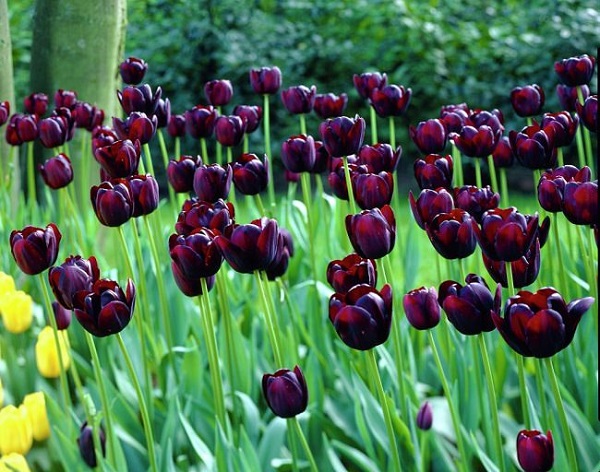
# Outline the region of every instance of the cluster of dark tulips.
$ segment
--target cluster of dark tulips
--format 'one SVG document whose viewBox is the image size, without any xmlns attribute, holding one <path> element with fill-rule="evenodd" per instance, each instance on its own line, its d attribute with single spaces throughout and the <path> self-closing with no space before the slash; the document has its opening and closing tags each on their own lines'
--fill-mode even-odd
<svg viewBox="0 0 600 472">
<path fill-rule="evenodd" d="M 442 310 L 458 332 L 471 337 L 497 329 L 510 347 L 522 357 L 548 358 L 570 345 L 581 318 L 595 300 L 590 296 L 567 302 L 556 288 L 514 292 L 535 282 L 540 272 L 541 251 L 550 236 L 551 217 L 525 214 L 510 205 L 504 170 L 516 161 L 535 173 L 539 205 L 546 213 L 562 213 L 570 223 L 598 230 L 597 189 L 590 147 L 581 138 L 579 167 L 564 164 L 562 149 L 571 144 L 583 126 L 597 133 L 597 97 L 588 90 L 596 59 L 587 55 L 556 62 L 555 69 L 562 83 L 556 90 L 565 111 L 544 114 L 539 122 L 531 119 L 541 113 L 545 94 L 538 84 L 515 88 L 510 94 L 514 111 L 529 122 L 525 128 L 505 134 L 503 114 L 498 110 L 471 109 L 465 104 L 442 106 L 440 116 L 410 127 L 410 137 L 424 157 L 414 160 L 414 175 L 421 192 L 408 197 L 414 218 L 441 257 L 459 262 L 462 281 L 444 280 L 437 289 L 421 287 L 407 292 L 401 300 L 407 320 L 416 330 L 430 330 L 440 323 Z M 163 155 L 172 206 L 181 203 L 176 194 L 186 195 L 168 242 L 173 279 L 186 297 L 200 296 L 208 343 L 214 343 L 209 306 L 202 295 L 211 290 L 224 260 L 235 272 L 254 275 L 263 294 L 268 282 L 284 276 L 294 252 L 293 236 L 271 216 L 274 201 L 269 122 L 269 96 L 280 91 L 282 78 L 278 67 L 250 70 L 250 84 L 264 99 L 263 106 L 237 105 L 230 116 L 220 112 L 233 98 L 233 87 L 227 79 L 208 82 L 204 90 L 208 105 L 198 105 L 182 114 L 172 114 L 169 101 L 143 81 L 147 66 L 142 59 L 129 58 L 119 66 L 126 86 L 117 94 L 126 119 L 113 118 L 111 127 L 103 126 L 104 112 L 78 99 L 74 91 L 58 90 L 54 96 L 55 108 L 47 118 L 48 96 L 36 92 L 25 99 L 25 112 L 11 115 L 8 102 L 0 103 L 0 125 L 7 123 L 5 138 L 13 147 L 38 140 L 44 147 L 60 151 L 38 169 L 50 189 L 68 187 L 75 175 L 66 150 L 77 127 L 91 131 L 91 152 L 100 166 L 100 183 L 90 189 L 91 205 L 101 225 L 120 228 L 132 218 L 144 221 L 151 235 L 149 217 L 160 205 L 159 183 L 155 178 L 148 144 L 156 135 L 164 150 L 163 127 L 175 141 L 175 159 Z M 386 75 L 374 72 L 354 76 L 355 89 L 370 104 L 372 144 L 365 144 L 366 121 L 360 116 L 344 117 L 348 95 L 316 94 L 316 87 L 294 86 L 280 92 L 286 110 L 300 117 L 300 133 L 282 141 L 281 158 L 288 181 L 301 181 L 306 206 L 310 206 L 310 175 L 326 173 L 332 194 L 350 204 L 344 227 L 354 252 L 327 265 L 326 276 L 334 291 L 329 300 L 329 320 L 342 341 L 352 349 L 366 351 L 372 376 L 379 378 L 373 348 L 389 340 L 394 310 L 391 254 L 396 244 L 397 181 L 395 174 L 402 152 L 390 131 L 390 143 L 377 143 L 375 114 L 390 121 L 407 112 L 412 90 L 388 83 Z M 46 228 L 28 227 L 9 235 L 13 259 L 24 273 L 34 275 L 45 273 L 55 297 L 53 327 L 60 330 L 69 327 L 71 311 L 86 331 L 96 337 L 119 335 L 133 317 L 137 289 L 131 277 L 124 288 L 115 281 L 101 277 L 95 257 L 72 256 L 55 266 L 62 232 L 51 222 Z M 308 387 L 300 367 L 284 369 L 273 310 L 264 302 L 265 316 L 275 361 L 280 369 L 262 378 L 265 401 L 275 414 L 291 421 L 308 407 Z M 517 437 L 518 461 L 525 471 L 549 470 L 553 463 L 553 434 L 525 428 Z M 255 198 L 263 216 L 244 224 L 235 222 L 235 193 Z M 482 265 L 498 286 L 491 291 L 482 275 L 464 274 L 462 262 L 480 246 Z M 248 151 L 248 136 L 264 123 L 265 153 L 262 159 Z M 89 425 L 82 426 L 82 456 L 91 467 L 97 464 Z M 381 386 L 378 392 L 391 445 L 396 442 L 390 407 Z M 202 155 L 180 155 L 180 139 L 187 135 L 201 141 Z M 457 436 L 459 469 L 467 468 L 456 409 L 449 399 L 451 414 Z M 153 442 L 141 391 L 139 396 L 151 467 L 155 468 Z M 313 110 L 323 121 L 319 127 L 320 141 L 307 133 L 305 115 Z M 465 184 L 461 155 L 474 159 L 476 184 Z M 431 428 L 432 412 L 426 403 L 417 415 L 417 427 Z M 576 465 L 569 429 L 561 424 L 571 467 Z M 214 138 L 217 163 L 208 163 L 207 140 Z M 492 185 L 482 185 L 481 164 L 486 158 Z M 30 164 L 28 185 L 31 201 L 35 201 L 35 177 Z M 397 448 L 392 445 L 390 455 L 396 469 L 401 470 Z M 218 421 L 225 423 L 224 407 L 215 399 Z M 503 470 L 504 453 L 500 445 L 493 456 Z M 219 383 L 218 363 L 209 362 L 214 382 Z M 394 340 L 397 357 L 404 351 L 398 332 Z M 523 424 L 529 425 L 527 399 L 523 401 Z M 107 435 L 99 426 L 94 432 L 104 445 Z M 269 191 L 269 204 L 265 207 L 259 194 Z M 502 309 L 502 286 L 508 289 L 509 296 Z M 243 143 L 244 150 L 234 161 L 233 150 Z M 316 271 L 314 251 L 310 248 L 311 270 Z M 493 379 L 486 375 L 489 392 L 494 392 Z M 303 451 L 316 471 L 309 448 Z M 314 228 L 309 215 L 307 221 L 309 235 Z M 453 154 L 442 154 L 450 142 Z M 155 260 L 156 276 L 160 277 L 159 260 Z M 378 273 L 385 282 L 378 290 Z M 453 397 L 444 381 L 445 396 Z M 492 410 L 497 401 L 490 396 Z M 497 429 L 497 412 L 492 412 Z"/>
</svg>

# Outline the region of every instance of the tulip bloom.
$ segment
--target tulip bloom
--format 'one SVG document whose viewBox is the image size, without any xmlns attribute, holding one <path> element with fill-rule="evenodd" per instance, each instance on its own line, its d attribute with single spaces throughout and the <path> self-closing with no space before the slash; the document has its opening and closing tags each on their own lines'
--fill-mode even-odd
<svg viewBox="0 0 600 472">
<path fill-rule="evenodd" d="M 415 329 L 421 330 L 425 330 L 433 328 L 440 322 L 440 307 L 438 303 L 436 290 L 432 287 L 428 289 L 421 287 L 410 291 L 403 296 L 403 303 L 404 311 L 409 322 Z"/>
<path fill-rule="evenodd" d="M 423 189 L 416 200 L 410 190 L 409 192 L 409 201 L 412 213 L 416 222 L 421 229 L 425 229 L 425 225 L 431 223 L 434 217 L 441 213 L 449 213 L 454 207 L 453 195 L 444 188 L 438 188 L 437 190 Z"/>
<path fill-rule="evenodd" d="M 340 260 L 334 260 L 329 263 L 327 269 L 327 281 L 337 293 L 345 293 L 355 286 L 361 284 L 365 284 L 375 288 L 377 281 L 377 271 L 375 261 L 371 259 L 367 259 L 363 258 L 357 254 L 353 253 Z"/>
<path fill-rule="evenodd" d="M 69 110 L 73 109 L 77 102 L 77 92 L 72 90 L 58 89 L 53 96 L 54 100 L 55 108 L 59 108 L 63 107 L 69 109 Z"/>
<path fill-rule="evenodd" d="M 95 468 L 97 464 L 96 450 L 94 446 L 94 441 L 93 428 L 85 421 L 80 428 L 80 433 L 77 442 L 81 457 L 90 468 Z M 104 457 L 106 453 L 106 438 L 104 430 L 100 427 L 99 432 L 100 448 Z"/>
<path fill-rule="evenodd" d="M 27 454 L 32 447 L 33 439 L 31 425 L 25 407 L 18 408 L 13 405 L 8 405 L 0 410 L 0 453 L 2 456 L 16 453 L 23 455 Z"/>
<path fill-rule="evenodd" d="M 329 318 L 340 338 L 345 344 L 354 349 L 361 350 L 368 350 L 385 342 L 389 337 L 392 319 L 392 291 L 391 286 L 387 284 L 379 291 L 368 285 L 362 284 L 355 286 L 345 293 L 335 293 L 330 297 L 329 308 Z"/>
<path fill-rule="evenodd" d="M 149 84 L 144 84 L 137 86 L 127 86 L 121 91 L 117 90 L 117 97 L 125 114 L 128 115 L 134 112 L 142 112 L 149 116 L 151 116 L 155 114 L 162 92 L 161 87 L 157 87 L 153 94 Z"/>
<path fill-rule="evenodd" d="M 2 318 L 5 329 L 9 332 L 15 334 L 19 334 L 28 330 L 32 323 L 33 315 L 33 302 L 31 297 L 23 291 L 18 290 L 5 293 L 0 299 L 0 314 Z"/>
<path fill-rule="evenodd" d="M 492 153 L 493 162 L 495 167 L 500 168 L 506 168 L 512 166 L 514 161 L 514 155 L 508 136 L 503 136 L 498 142 L 496 147 Z"/>
<path fill-rule="evenodd" d="M 331 171 L 328 176 L 328 183 L 334 194 L 337 198 L 347 201 L 349 198 L 343 162 L 342 158 L 333 158 L 331 161 Z M 356 164 L 357 160 L 355 156 L 348 156 L 348 165 L 350 176 L 359 171 L 360 166 Z"/>
<path fill-rule="evenodd" d="M 239 116 L 246 123 L 245 132 L 248 134 L 253 133 L 258 127 L 263 117 L 263 109 L 259 106 L 242 105 L 238 105 L 233 109 L 233 114 Z"/>
<path fill-rule="evenodd" d="M 302 114 L 309 113 L 312 111 L 316 94 L 316 88 L 314 85 L 309 88 L 303 85 L 297 85 L 284 90 L 281 93 L 282 102 L 289 113 L 296 114 Z"/>
<path fill-rule="evenodd" d="M 517 436 L 516 445 L 518 462 L 525 472 L 546 472 L 551 470 L 554 462 L 554 448 L 552 435 L 549 429 L 545 435 L 537 430 L 521 430 Z"/>
<path fill-rule="evenodd" d="M 213 133 L 216 120 L 218 116 L 217 110 L 212 106 L 206 106 L 198 105 L 193 108 L 185 112 L 185 124 L 187 133 L 194 138 L 198 139 L 201 138 L 209 138 Z"/>
<path fill-rule="evenodd" d="M 169 119 L 167 126 L 167 130 L 168 134 L 172 137 L 178 137 L 180 138 L 185 136 L 186 130 L 186 116 L 183 114 L 172 114 Z"/>
<path fill-rule="evenodd" d="M 371 170 L 371 172 L 378 173 L 384 171 L 392 173 L 396 171 L 400 159 L 402 154 L 402 147 L 398 146 L 394 152 L 390 144 L 384 143 L 378 143 L 373 145 L 363 145 L 358 152 L 357 163 L 359 164 L 368 166 Z"/>
<path fill-rule="evenodd" d="M 298 135 L 292 136 L 282 143 L 281 156 L 282 161 L 286 169 L 292 172 L 298 173 L 311 171 L 315 163 L 316 157 L 315 142 L 311 135 Z"/>
<path fill-rule="evenodd" d="M 202 164 L 201 156 L 195 156 L 183 155 L 177 160 L 170 160 L 167 167 L 167 178 L 169 183 L 177 193 L 187 193 L 193 191 L 193 182 L 195 172 L 198 166 Z"/>
<path fill-rule="evenodd" d="M 6 139 L 9 144 L 14 146 L 23 144 L 25 142 L 34 141 L 38 136 L 38 121 L 36 115 L 26 115 L 19 113 L 14 113 L 10 118 L 5 133 Z"/>
<path fill-rule="evenodd" d="M 338 96 L 332 93 L 320 94 L 315 95 L 314 108 L 315 113 L 322 119 L 334 118 L 342 115 L 346 107 L 348 99 L 347 94 L 343 93 Z"/>
<path fill-rule="evenodd" d="M 564 190 L 563 203 L 562 207 L 564 216 L 572 223 L 579 225 L 593 225 L 598 223 L 598 181 L 588 182 L 581 182 L 573 180 L 566 183 Z"/>
<path fill-rule="evenodd" d="M 11 453 L 0 457 L 0 472 L 30 472 L 30 469 L 25 458 L 22 454 L 15 453 Z"/>
<path fill-rule="evenodd" d="M 10 103 L 7 101 L 4 101 L 0 102 L 0 126 L 4 125 L 8 120 L 10 115 Z"/>
<path fill-rule="evenodd" d="M 364 99 L 368 99 L 375 88 L 381 89 L 387 85 L 387 75 L 384 73 L 382 74 L 378 72 L 372 72 L 368 73 L 364 73 L 359 75 L 355 74 L 353 76 L 353 83 L 359 95 Z"/>
<path fill-rule="evenodd" d="M 445 126 L 441 120 L 437 119 L 431 119 L 419 123 L 416 128 L 412 126 L 409 127 L 409 133 L 412 140 L 420 151 L 424 154 L 436 154 L 442 152 L 446 146 L 448 138 Z"/>
<path fill-rule="evenodd" d="M 119 71 L 123 82 L 127 84 L 134 85 L 141 83 L 144 78 L 146 72 L 148 67 L 147 63 L 143 59 L 134 57 L 130 57 L 120 63 L 119 67 Z"/>
<path fill-rule="evenodd" d="M 555 169 L 546 171 L 542 174 L 537 188 L 538 198 L 541 207 L 545 210 L 554 213 L 562 211 L 563 205 L 564 193 L 567 182 L 580 182 L 578 183 L 590 182 L 591 178 L 591 174 L 590 169 L 586 166 L 580 170 L 576 167 L 571 165 L 567 165 Z"/>
<path fill-rule="evenodd" d="M 412 92 L 410 88 L 406 89 L 402 86 L 392 85 L 387 85 L 381 88 L 376 88 L 372 90 L 369 99 L 370 104 L 375 110 L 378 116 L 385 118 L 388 117 L 399 116 L 405 113 L 410 101 Z"/>
<path fill-rule="evenodd" d="M 574 112 L 576 109 L 576 104 L 578 101 L 578 93 L 577 91 L 579 87 L 582 94 L 584 101 L 590 94 L 590 90 L 588 85 L 584 85 L 571 87 L 562 84 L 558 84 L 556 88 L 556 92 L 562 109 L 569 112 Z"/>
<path fill-rule="evenodd" d="M 531 117 L 540 114 L 545 101 L 545 95 L 543 90 L 538 84 L 533 84 L 521 87 L 517 87 L 512 90 L 510 94 L 511 105 L 519 117 Z"/>
<path fill-rule="evenodd" d="M 446 133 L 459 133 L 467 121 L 471 111 L 465 102 L 460 104 L 455 104 L 442 106 L 441 108 L 439 117 L 446 129 Z"/>
<path fill-rule="evenodd" d="M 579 118 L 576 114 L 574 117 L 569 113 L 565 111 L 560 112 L 544 114 L 541 124 L 542 129 L 548 134 L 552 135 L 553 142 L 556 147 L 561 147 L 570 145 L 575 137 L 579 122 Z"/>
<path fill-rule="evenodd" d="M 0 298 L 4 295 L 15 291 L 16 289 L 15 283 L 13 277 L 0 271 Z"/>
<path fill-rule="evenodd" d="M 576 110 L 580 120 L 589 131 L 596 133 L 598 132 L 598 104 L 597 95 L 590 95 L 585 101 L 582 106 L 578 101 L 576 104 Z"/>
<path fill-rule="evenodd" d="M 92 132 L 92 153 L 95 155 L 96 150 L 99 148 L 110 145 L 119 140 L 119 139 L 116 133 L 113 129 L 106 126 L 100 126 L 95 128 Z"/>
<path fill-rule="evenodd" d="M 215 136 L 217 140 L 221 145 L 229 147 L 237 146 L 241 141 L 246 130 L 246 122 L 240 117 L 236 115 L 231 115 L 227 116 L 220 116 L 216 119 L 215 126 Z"/>
<path fill-rule="evenodd" d="M 209 277 L 216 274 L 220 268 L 223 260 L 223 256 L 214 241 L 215 235 L 210 229 L 201 228 L 192 231 L 189 235 L 185 235 L 172 234 L 169 239 L 169 249 L 171 258 L 173 262 L 178 268 L 182 275 L 190 279 L 198 279 L 202 277 Z"/>
<path fill-rule="evenodd" d="M 343 116 L 326 120 L 319 125 L 319 130 L 324 146 L 331 157 L 344 157 L 349 155 L 358 153 L 363 143 L 365 131 L 365 120 L 357 115 L 353 118 Z"/>
<path fill-rule="evenodd" d="M 232 167 L 228 163 L 224 167 L 217 164 L 201 165 L 197 167 L 194 174 L 193 187 L 194 191 L 200 200 L 215 202 L 219 199 L 226 199 L 229 194 L 233 175 Z"/>
<path fill-rule="evenodd" d="M 272 281 L 279 277 L 283 276 L 285 273 L 289 264 L 289 260 L 294 254 L 294 247 L 291 234 L 285 228 L 280 228 L 279 231 L 277 249 L 276 254 L 273 260 L 265 270 L 268 280 Z"/>
<path fill-rule="evenodd" d="M 299 367 L 295 366 L 293 370 L 285 369 L 281 369 L 272 374 L 264 374 L 262 380 L 262 386 L 263 394 L 267 404 L 274 414 L 282 418 L 291 418 L 305 411 L 308 403 L 308 391 L 306 382 L 303 373 Z"/>
<path fill-rule="evenodd" d="M 73 171 L 70 159 L 63 153 L 61 153 L 56 156 L 46 160 L 44 164 L 39 166 L 40 173 L 47 186 L 53 189 L 58 189 L 67 186 L 73 179 Z"/>
<path fill-rule="evenodd" d="M 431 222 L 425 224 L 425 229 L 430 240 L 433 246 L 442 257 L 449 259 L 460 259 L 468 257 L 475 251 L 476 245 L 476 240 L 472 226 L 473 220 L 467 211 L 456 208 L 447 213 L 441 213 L 435 216 Z"/>
<path fill-rule="evenodd" d="M 175 227 L 177 234 L 184 235 L 190 234 L 194 229 L 201 228 L 206 228 L 216 233 L 222 233 L 227 226 L 234 223 L 235 210 L 231 203 L 218 199 L 215 203 L 199 200 L 187 200 L 184 204 L 176 222 Z"/>
<path fill-rule="evenodd" d="M 495 131 L 492 127 L 487 125 L 475 126 L 471 123 L 468 123 L 461 129 L 460 133 L 454 133 L 450 136 L 458 149 L 467 156 L 477 158 L 484 158 L 493 153 L 502 135 L 500 130 Z"/>
<path fill-rule="evenodd" d="M 541 244 L 539 239 L 536 239 L 526 253 L 520 258 L 515 261 L 510 262 L 513 280 L 513 287 L 520 288 L 530 285 L 535 282 L 539 274 L 540 266 L 540 250 Z M 495 282 L 501 284 L 504 288 L 508 288 L 508 283 L 506 271 L 506 263 L 503 261 L 496 261 L 491 259 L 482 253 L 483 262 L 485 267 L 489 274 Z"/>
<path fill-rule="evenodd" d="M 55 340 L 54 333 L 50 326 L 45 326 L 38 335 L 35 347 L 35 355 L 37 368 L 40 374 L 46 378 L 58 378 L 60 374 L 60 364 L 57 344 Z M 71 360 L 70 352 L 70 348 L 66 331 L 58 331 L 58 342 L 60 349 L 62 361 L 62 365 L 65 371 L 69 368 Z"/>
<path fill-rule="evenodd" d="M 112 178 L 125 178 L 132 175 L 137 174 L 141 153 L 140 141 L 135 139 L 135 143 L 128 139 L 115 141 L 109 145 L 97 148 L 94 153 L 95 159 Z"/>
<path fill-rule="evenodd" d="M 130 113 L 128 117 L 123 121 L 113 116 L 113 127 L 120 139 L 139 140 L 141 144 L 145 144 L 149 142 L 155 134 L 157 127 L 157 117 L 153 115 L 149 116 L 142 112 L 135 111 Z"/>
<path fill-rule="evenodd" d="M 250 83 L 255 92 L 262 95 L 267 94 L 271 95 L 277 93 L 277 92 L 281 86 L 282 77 L 280 69 L 276 66 L 271 67 L 263 67 L 259 69 L 251 69 L 249 73 Z"/>
<path fill-rule="evenodd" d="M 268 181 L 268 169 L 269 163 L 268 158 L 265 153 L 262 161 L 254 154 L 244 153 L 232 165 L 232 169 L 233 175 L 232 179 L 236 189 L 243 195 L 256 195 L 266 189 Z"/>
<path fill-rule="evenodd" d="M 22 404 L 25 406 L 32 429 L 33 438 L 37 441 L 43 441 L 50 437 L 50 427 L 47 414 L 44 393 L 42 392 L 35 392 L 24 396 Z"/>
<path fill-rule="evenodd" d="M 45 114 L 47 110 L 48 106 L 48 96 L 43 93 L 32 93 L 24 99 L 24 108 L 26 113 L 41 116 Z"/>
<path fill-rule="evenodd" d="M 148 215 L 155 211 L 158 207 L 159 201 L 159 187 L 155 178 L 149 174 L 144 175 L 134 175 L 127 178 L 130 186 L 132 198 L 134 203 L 132 217 L 136 218 L 143 215 Z"/>
<path fill-rule="evenodd" d="M 174 262 L 172 262 L 171 267 L 174 279 L 176 284 L 183 294 L 189 297 L 195 297 L 203 294 L 201 278 L 189 278 L 184 275 L 178 265 Z M 206 281 L 208 292 L 213 288 L 216 279 L 214 275 L 205 279 Z"/>
<path fill-rule="evenodd" d="M 389 205 L 385 205 L 381 209 L 377 208 L 362 211 L 361 213 L 354 215 L 347 215 L 345 220 L 346 230 L 352 245 L 354 249 L 361 257 L 371 259 L 379 259 L 390 253 L 394 247 L 396 234 L 396 224 L 393 211 Z"/>
<path fill-rule="evenodd" d="M 56 301 L 52 301 L 52 308 L 53 314 L 55 318 L 58 331 L 59 330 L 63 330 L 67 329 L 70 325 L 72 317 L 72 310 L 65 308 Z"/>
<path fill-rule="evenodd" d="M 204 84 L 204 94 L 209 104 L 216 107 L 225 105 L 229 103 L 233 95 L 233 89 L 230 80 L 220 79 L 222 80 L 211 80 Z"/>
<path fill-rule="evenodd" d="M 31 226 L 27 226 L 21 231 L 13 230 L 10 235 L 9 242 L 10 240 L 11 251 L 16 263 L 23 272 L 29 275 L 36 275 L 48 269 L 56 260 L 60 241 L 62 236 L 58 228 L 54 223 L 50 223 L 45 229 Z"/>
<path fill-rule="evenodd" d="M 456 207 L 466 211 L 480 224 L 483 215 L 486 211 L 497 208 L 499 204 L 500 196 L 498 193 L 493 192 L 489 186 L 481 188 L 471 185 L 467 185 L 460 188 L 454 188 L 454 200 L 456 203 Z"/>
<path fill-rule="evenodd" d="M 431 428 L 433 419 L 433 414 L 432 409 L 430 404 L 426 400 L 421 406 L 418 411 L 416 419 L 416 423 L 418 428 L 425 431 L 429 430 Z"/>
<path fill-rule="evenodd" d="M 72 117 L 75 123 L 76 127 L 84 129 L 91 132 L 98 126 L 102 126 L 105 116 L 104 111 L 86 102 L 81 102 L 79 100 L 73 108 Z"/>
<path fill-rule="evenodd" d="M 97 217 L 101 224 L 111 227 L 116 227 L 122 225 L 132 217 L 134 209 L 134 203 L 129 182 L 124 179 L 113 179 L 115 180 L 102 182 L 99 186 L 93 186 L 90 191 L 90 195 L 93 208 Z"/>
<path fill-rule="evenodd" d="M 543 169 L 550 168 L 555 166 L 557 157 L 556 150 L 552 137 L 552 132 L 550 135 L 535 122 L 533 125 L 524 127 L 520 132 L 513 130 L 509 131 L 509 137 L 510 143 L 516 158 L 522 166 L 532 169 Z"/>
<path fill-rule="evenodd" d="M 586 54 L 576 57 L 572 57 L 555 62 L 554 67 L 555 71 L 558 76 L 560 81 L 564 84 L 571 87 L 585 85 L 589 84 L 593 75 L 596 61 L 595 57 Z"/>
<path fill-rule="evenodd" d="M 500 317 L 498 313 L 492 313 L 492 317 L 497 329 L 510 347 L 522 356 L 542 358 L 550 357 L 567 347 L 573 339 L 577 327 L 582 316 L 595 301 L 592 297 L 576 299 L 567 304 L 559 292 L 550 287 L 545 287 L 533 293 L 528 291 L 519 291 L 516 295 L 509 298 L 504 307 L 504 318 Z"/>
<path fill-rule="evenodd" d="M 380 208 L 387 205 L 391 202 L 394 187 L 393 174 L 384 171 L 379 173 L 354 173 L 351 178 L 351 182 L 357 205 L 364 210 L 375 208 Z"/>
<path fill-rule="evenodd" d="M 453 161 L 450 155 L 444 156 L 433 154 L 429 154 L 423 159 L 416 159 L 413 166 L 415 178 L 420 189 L 436 189 L 440 187 L 451 188 L 453 172 Z"/>
</svg>

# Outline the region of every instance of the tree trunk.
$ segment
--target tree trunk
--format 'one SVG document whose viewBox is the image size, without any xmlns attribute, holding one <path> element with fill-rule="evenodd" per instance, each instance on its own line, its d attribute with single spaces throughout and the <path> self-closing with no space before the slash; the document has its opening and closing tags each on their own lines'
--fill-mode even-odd
<svg viewBox="0 0 600 472">
<path fill-rule="evenodd" d="M 0 102 L 7 100 L 10 104 L 12 114 L 16 111 L 14 92 L 13 77 L 12 47 L 8 17 L 7 0 L 0 0 Z M 10 147 L 4 138 L 4 133 L 5 127 L 2 127 L 0 135 L 0 167 L 2 177 L 12 175 L 9 171 L 9 157 Z"/>
</svg>

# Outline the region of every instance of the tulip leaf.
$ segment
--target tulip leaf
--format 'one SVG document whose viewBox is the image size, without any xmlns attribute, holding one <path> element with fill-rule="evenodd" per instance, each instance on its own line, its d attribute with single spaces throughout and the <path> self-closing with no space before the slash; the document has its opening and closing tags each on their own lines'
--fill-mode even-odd
<svg viewBox="0 0 600 472">
<path fill-rule="evenodd" d="M 179 403 L 177 403 L 177 410 L 180 422 L 195 452 L 210 471 L 214 466 L 215 459 L 208 446 L 201 439 L 183 414 L 180 407 Z"/>
<path fill-rule="evenodd" d="M 261 466 L 261 470 L 268 470 L 273 459 L 281 453 L 281 449 L 284 443 L 286 435 L 286 423 L 284 419 L 277 417 L 275 417 L 266 427 L 258 448 L 258 455 Z"/>
<path fill-rule="evenodd" d="M 498 468 L 492 460 L 487 455 L 482 449 L 479 444 L 480 440 L 477 439 L 472 431 L 470 432 L 471 444 L 475 449 L 479 458 L 484 466 L 487 472 L 499 472 Z"/>
<path fill-rule="evenodd" d="M 329 459 L 329 464 L 333 472 L 346 472 L 347 469 L 335 453 L 335 451 L 330 442 L 324 433 L 322 436 L 322 440 L 327 456 L 328 461 Z"/>
<path fill-rule="evenodd" d="M 239 400 L 241 404 L 243 412 L 243 418 L 242 423 L 245 427 L 241 430 L 246 435 L 251 443 L 258 443 L 259 427 L 261 423 L 259 411 L 253 400 L 245 393 L 238 391 L 234 394 Z"/>
<path fill-rule="evenodd" d="M 362 452 L 355 448 L 337 440 L 332 440 L 331 444 L 335 450 L 339 451 L 341 455 L 354 465 L 359 468 L 359 470 L 366 472 L 376 471 L 381 469 L 378 465 Z"/>
<path fill-rule="evenodd" d="M 256 445 L 249 437 L 247 433 L 245 428 L 240 428 L 240 436 L 239 440 L 240 444 L 239 448 L 239 458 L 243 466 L 240 470 L 261 470 L 260 462 L 258 456 L 257 457 Z M 257 423 L 258 426 L 258 420 Z"/>
</svg>

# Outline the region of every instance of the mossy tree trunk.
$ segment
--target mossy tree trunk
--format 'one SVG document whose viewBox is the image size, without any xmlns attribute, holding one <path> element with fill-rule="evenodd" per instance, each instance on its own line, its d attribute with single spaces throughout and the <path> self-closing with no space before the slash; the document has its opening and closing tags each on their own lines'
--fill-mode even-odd
<svg viewBox="0 0 600 472">
<path fill-rule="evenodd" d="M 11 112 L 15 112 L 17 107 L 15 105 L 13 77 L 12 46 L 10 32 L 8 15 L 7 0 L 0 0 L 0 102 L 5 101 L 9 101 L 11 108 Z M 2 127 L 0 138 L 0 166 L 2 176 L 6 176 L 10 175 L 9 168 L 9 155 L 10 147 L 4 138 L 4 133 L 5 127 Z"/>
</svg>

